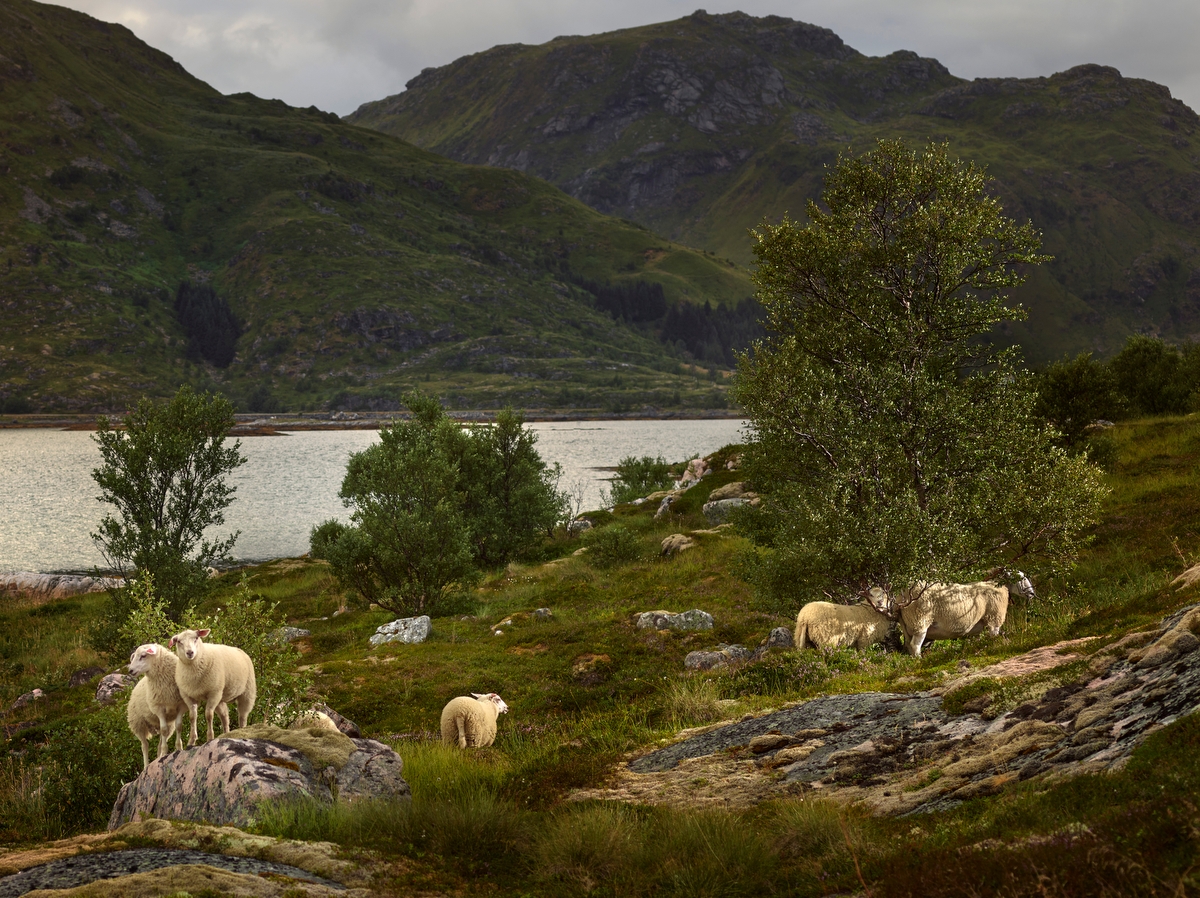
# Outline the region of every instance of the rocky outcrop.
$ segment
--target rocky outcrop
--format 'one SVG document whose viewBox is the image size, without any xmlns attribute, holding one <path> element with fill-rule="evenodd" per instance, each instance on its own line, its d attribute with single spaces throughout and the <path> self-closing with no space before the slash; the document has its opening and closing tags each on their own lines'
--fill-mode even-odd
<svg viewBox="0 0 1200 898">
<path fill-rule="evenodd" d="M 102 591 L 108 588 L 115 588 L 123 585 L 124 581 L 117 578 L 95 578 L 88 576 L 65 574 L 47 574 L 31 572 L 0 573 L 0 595 L 29 596 L 43 601 Z"/>
<path fill-rule="evenodd" d="M 323 804 L 367 798 L 408 798 L 411 792 L 402 775 L 403 761 L 392 749 L 371 739 L 351 739 L 340 733 L 313 730 L 287 731 L 261 723 L 152 762 L 134 781 L 122 787 L 110 817 L 109 830 L 143 816 L 246 827 L 262 803 L 282 799 L 311 798 Z"/>
<path fill-rule="evenodd" d="M 684 630 L 710 630 L 713 626 L 713 619 L 710 614 L 699 609 L 693 609 L 685 612 L 675 613 L 660 610 L 645 612 L 638 614 L 635 621 L 637 629 L 650 629 L 663 630 L 667 629 Z"/>
<path fill-rule="evenodd" d="M 396 642 L 408 644 L 416 644 L 424 642 L 428 637 L 431 631 L 431 618 L 425 614 L 417 617 L 400 619 L 388 623 L 379 627 L 376 632 L 369 639 L 369 643 L 373 646 L 377 646 L 387 643 Z"/>
<path fill-rule="evenodd" d="M 577 793 L 576 798 L 605 798 L 658 803 L 744 805 L 807 791 L 845 802 L 861 802 L 879 814 L 897 815 L 947 809 L 975 796 L 994 793 L 1015 782 L 1120 768 L 1145 736 L 1200 707 L 1200 606 L 1192 606 L 1168 618 L 1156 630 L 1132 634 L 1092 654 L 1083 676 L 1044 677 L 1056 668 L 1076 670 L 1090 641 L 1076 641 L 1043 648 L 979 671 L 969 671 L 939 689 L 908 694 L 879 692 L 822 697 L 768 714 L 698 732 L 637 758 L 619 768 L 616 787 Z M 1011 685 L 1031 676 L 1041 677 L 1027 687 L 1026 700 L 1014 707 L 999 707 L 1003 694 L 1021 694 Z M 710 784 L 698 792 L 693 784 L 699 779 Z"/>
<path fill-rule="evenodd" d="M 137 681 L 135 676 L 115 672 L 102 678 L 97 687 L 94 700 L 102 704 L 107 704 L 114 700 L 119 693 L 132 686 Z"/>
</svg>

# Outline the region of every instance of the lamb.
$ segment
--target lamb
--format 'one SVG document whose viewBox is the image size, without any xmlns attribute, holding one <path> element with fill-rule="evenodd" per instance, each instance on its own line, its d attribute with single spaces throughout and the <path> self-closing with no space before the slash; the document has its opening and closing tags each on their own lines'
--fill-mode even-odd
<svg viewBox="0 0 1200 898">
<path fill-rule="evenodd" d="M 166 754 L 171 735 L 176 736 L 176 751 L 183 748 L 181 720 L 186 706 L 176 684 L 176 668 L 178 664 L 176 657 L 160 645 L 151 643 L 138 646 L 131 655 L 129 669 L 133 675 L 144 674 L 132 691 L 127 709 L 127 718 L 131 732 L 141 741 L 144 769 L 148 768 L 149 758 L 149 736 L 159 735 L 157 759 L 161 759 Z"/>
<path fill-rule="evenodd" d="M 956 639 L 978 634 L 985 628 L 994 636 L 998 635 L 1006 618 L 1009 595 L 1008 587 L 991 580 L 967 584 L 952 584 L 919 582 L 898 598 L 897 604 L 906 651 L 919 658 L 924 642 L 940 639 Z"/>
<path fill-rule="evenodd" d="M 203 643 L 202 639 L 210 634 L 210 629 L 192 630 L 188 629 L 171 637 L 169 644 L 176 652 L 179 662 L 176 668 L 176 682 L 190 716 L 189 748 L 197 742 L 198 703 L 204 702 L 207 725 L 207 741 L 214 739 L 213 721 L 214 711 L 220 716 L 225 733 L 230 731 L 228 703 L 236 700 L 240 727 L 245 727 L 256 698 L 256 679 L 252 661 L 244 651 L 233 646 Z"/>
<path fill-rule="evenodd" d="M 460 748 L 490 746 L 496 737 L 498 715 L 509 711 L 506 704 L 496 693 L 480 694 L 472 693 L 472 696 L 462 696 L 452 699 L 444 708 L 441 717 L 441 731 L 443 745 L 457 744 Z"/>
<path fill-rule="evenodd" d="M 832 648 L 851 646 L 859 650 L 865 650 L 871 645 L 884 640 L 894 623 L 891 619 L 870 605 L 862 604 L 850 606 L 818 601 L 806 604 L 797 615 L 794 638 L 796 648 L 800 649 L 809 647 Z"/>
</svg>

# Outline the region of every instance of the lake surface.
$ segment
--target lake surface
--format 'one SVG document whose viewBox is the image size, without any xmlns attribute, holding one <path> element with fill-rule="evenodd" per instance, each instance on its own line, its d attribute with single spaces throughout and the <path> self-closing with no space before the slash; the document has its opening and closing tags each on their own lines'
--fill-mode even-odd
<svg viewBox="0 0 1200 898">
<path fill-rule="evenodd" d="M 89 432 L 42 430 L 0 430 L 0 571 L 85 571 L 104 562 L 89 536 L 109 507 L 97 500 L 98 491 L 90 472 L 101 463 L 98 450 Z M 241 530 L 234 553 L 242 562 L 294 556 L 307 552 L 310 528 L 329 518 L 349 519 L 338 495 L 349 455 L 378 441 L 376 431 L 299 431 L 285 436 L 240 438 L 247 462 L 229 480 L 238 490 L 222 533 Z M 538 434 L 538 450 L 548 463 L 558 462 L 564 471 L 559 487 L 569 492 L 582 489 L 584 509 L 596 508 L 610 473 L 594 469 L 613 466 L 623 457 L 649 455 L 679 461 L 742 440 L 743 420 L 549 422 L 528 425 Z"/>
</svg>

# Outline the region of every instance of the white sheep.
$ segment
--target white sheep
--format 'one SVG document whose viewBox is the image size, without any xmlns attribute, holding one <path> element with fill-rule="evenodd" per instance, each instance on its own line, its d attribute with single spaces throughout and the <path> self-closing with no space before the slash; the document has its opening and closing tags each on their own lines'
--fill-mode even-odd
<svg viewBox="0 0 1200 898">
<path fill-rule="evenodd" d="M 496 737 L 498 715 L 508 711 L 508 705 L 496 693 L 480 694 L 472 693 L 472 695 L 456 697 L 446 704 L 441 716 L 441 731 L 443 744 L 449 745 L 456 744 L 461 748 L 490 746 Z"/>
<path fill-rule="evenodd" d="M 138 646 L 131 655 L 129 669 L 133 675 L 146 674 L 137 683 L 132 691 L 127 709 L 127 719 L 131 731 L 141 742 L 144 769 L 148 767 L 149 757 L 148 741 L 150 736 L 159 735 L 157 758 L 161 759 L 166 754 L 172 733 L 176 738 L 176 751 L 183 748 L 181 721 L 186 705 L 181 696 L 175 680 L 178 662 L 175 656 L 161 645 L 152 643 Z"/>
<path fill-rule="evenodd" d="M 919 583 L 896 597 L 895 605 L 898 609 L 901 629 L 904 635 L 906 651 L 919 658 L 925 640 L 952 639 L 963 638 L 981 633 L 985 628 L 994 636 L 998 635 L 1006 618 L 1009 595 L 1008 587 L 992 581 L 982 581 L 968 584 Z"/>
<path fill-rule="evenodd" d="M 893 624 L 891 619 L 870 605 L 862 604 L 850 606 L 818 601 L 806 604 L 797 615 L 794 637 L 796 648 L 801 649 L 811 646 L 821 648 L 836 648 L 848 646 L 861 650 L 884 640 Z"/>
<path fill-rule="evenodd" d="M 192 630 L 188 629 L 171 637 L 169 645 L 175 649 L 179 662 L 176 669 L 176 683 L 189 712 L 190 728 L 189 748 L 197 742 L 198 703 L 204 702 L 208 741 L 214 739 L 213 721 L 214 711 L 220 716 L 225 732 L 230 732 L 228 703 L 236 700 L 240 727 L 245 727 L 256 698 L 256 679 L 252 661 L 244 651 L 233 646 L 203 643 L 202 639 L 210 634 L 210 629 Z"/>
<path fill-rule="evenodd" d="M 288 729 L 294 730 L 309 729 L 317 729 L 335 732 L 341 732 L 330 716 L 323 712 L 316 709 L 311 709 L 301 714 L 289 724 Z"/>
</svg>

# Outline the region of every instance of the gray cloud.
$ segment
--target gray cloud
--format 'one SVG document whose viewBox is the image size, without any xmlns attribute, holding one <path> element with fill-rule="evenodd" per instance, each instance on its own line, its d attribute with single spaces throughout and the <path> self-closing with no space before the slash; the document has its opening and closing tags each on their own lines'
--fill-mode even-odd
<svg viewBox="0 0 1200 898">
<path fill-rule="evenodd" d="M 204 0 L 57 0 L 104 20 L 123 23 L 152 45 L 172 55 L 191 72 L 225 93 L 244 91 L 344 113 L 366 101 L 397 93 L 419 70 L 503 43 L 540 43 L 562 34 L 591 34 L 677 18 L 693 12 L 697 0 L 612 0 L 602 3 L 579 0 Z M 904 48 L 937 58 L 959 77 L 1047 75 L 1087 61 L 1113 65 L 1125 74 L 1161 82 L 1193 108 L 1200 108 L 1200 57 L 1194 51 L 1195 35 L 1200 34 L 1200 5 L 1193 0 L 1027 0 L 906 0 L 744 0 L 737 8 L 755 15 L 779 14 L 831 28 L 855 49 L 876 56 Z"/>
</svg>

